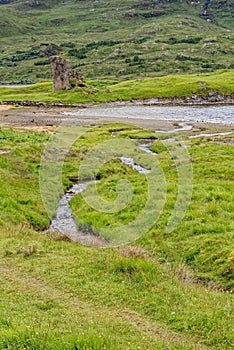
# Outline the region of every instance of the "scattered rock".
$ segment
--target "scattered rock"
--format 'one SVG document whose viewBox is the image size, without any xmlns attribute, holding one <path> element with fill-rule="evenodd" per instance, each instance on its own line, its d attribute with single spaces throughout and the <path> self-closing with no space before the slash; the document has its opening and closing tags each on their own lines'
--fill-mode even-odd
<svg viewBox="0 0 234 350">
<path fill-rule="evenodd" d="M 39 101 L 34 101 L 26 100 L 22 101 L 18 100 L 8 100 L 6 101 L 2 101 L 3 106 L 4 105 L 8 105 L 12 106 L 14 105 L 32 107 L 36 107 L 55 108 L 85 108 L 88 106 L 85 104 L 81 104 L 83 103 L 77 104 L 67 104 L 56 102 L 58 103 L 43 103 Z"/>
<path fill-rule="evenodd" d="M 228 96 L 219 94 L 213 91 L 211 95 L 193 95 L 189 97 L 184 97 L 162 98 L 140 99 L 136 99 L 138 100 L 133 99 L 129 101 L 115 101 L 116 106 L 121 104 L 128 105 L 134 104 L 135 105 L 144 105 L 148 106 L 153 105 L 180 106 L 178 105 L 216 105 L 229 104 L 234 105 L 234 94 Z M 8 105 L 29 106 L 44 107 L 49 108 L 53 107 L 64 108 L 85 108 L 89 105 L 80 103 L 80 104 L 58 103 L 52 103 L 48 104 L 37 101 L 24 100 L 26 101 L 14 100 L 6 100 L 2 101 L 2 105 Z"/>
<path fill-rule="evenodd" d="M 38 7 L 39 7 L 43 4 L 39 1 L 32 1 L 28 3 L 28 6 L 33 7 L 31 8 Z"/>
<path fill-rule="evenodd" d="M 63 18 L 59 18 L 55 19 L 51 21 L 54 25 L 58 26 L 64 22 L 66 20 Z"/>
</svg>

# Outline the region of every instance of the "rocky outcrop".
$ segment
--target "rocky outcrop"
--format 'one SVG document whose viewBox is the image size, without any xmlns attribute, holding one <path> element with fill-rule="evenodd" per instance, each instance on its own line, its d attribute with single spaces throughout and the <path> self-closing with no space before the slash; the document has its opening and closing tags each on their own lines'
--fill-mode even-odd
<svg viewBox="0 0 234 350">
<path fill-rule="evenodd" d="M 194 95 L 189 97 L 185 97 L 163 98 L 156 98 L 145 100 L 144 99 L 143 104 L 152 105 L 205 105 L 213 105 L 230 104 L 234 104 L 234 95 L 227 96 L 210 92 L 208 95 Z"/>
<path fill-rule="evenodd" d="M 205 3 L 203 10 L 203 12 L 202 17 L 207 20 L 209 21 L 209 19 L 208 8 L 210 4 L 210 0 L 206 0 Z"/>
<path fill-rule="evenodd" d="M 59 56 L 51 56 L 50 58 L 51 70 L 53 82 L 53 89 L 54 91 L 63 90 L 67 90 L 78 85 L 82 82 L 82 76 L 78 71 L 74 70 L 72 70 L 70 60 L 67 59 L 63 61 L 61 57 Z"/>
</svg>

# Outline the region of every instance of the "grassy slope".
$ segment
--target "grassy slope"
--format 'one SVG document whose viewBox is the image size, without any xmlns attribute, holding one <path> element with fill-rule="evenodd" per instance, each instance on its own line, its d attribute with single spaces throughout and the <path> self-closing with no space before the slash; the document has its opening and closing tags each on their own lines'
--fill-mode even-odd
<svg viewBox="0 0 234 350">
<path fill-rule="evenodd" d="M 233 281 L 233 165 L 233 147 L 200 140 L 186 141 L 194 167 L 194 190 L 191 205 L 185 219 L 174 233 L 165 233 L 165 224 L 175 199 L 173 194 L 176 178 L 176 169 L 170 166 L 172 160 L 158 140 L 153 145 L 168 182 L 168 196 L 167 204 L 159 222 L 150 232 L 133 245 L 115 249 L 100 249 L 88 248 L 62 241 L 55 241 L 34 229 L 43 229 L 49 222 L 40 198 L 38 178 L 40 155 L 48 136 L 44 133 L 0 129 L 1 163 L 1 229 L 0 253 L 1 259 L 0 289 L 2 296 L 0 303 L 0 349 L 7 349 L 158 349 L 232 349 L 233 297 L 231 293 L 219 291 L 208 286 L 207 281 L 231 288 Z M 75 145 L 64 166 L 64 185 L 68 184 L 67 177 L 75 174 L 85 151 L 98 142 L 110 139 L 113 130 L 120 131 L 119 138 L 131 135 L 141 138 L 143 133 L 129 130 L 122 125 L 107 125 L 89 133 Z M 104 168 L 102 181 L 107 184 L 116 176 L 116 164 L 112 163 L 113 173 Z M 81 202 L 81 213 L 87 215 L 85 204 Z M 104 186 L 101 194 L 110 199 Z M 206 281 L 204 287 L 196 278 Z M 93 219 L 90 210 L 86 219 Z M 136 176 L 133 171 L 129 171 L 130 176 Z M 103 216 L 99 215 L 100 223 Z M 205 181 L 200 181 L 201 175 Z M 78 208 L 73 202 L 74 209 Z"/>
<path fill-rule="evenodd" d="M 0 101 L 9 100 L 30 100 L 50 103 L 55 102 L 69 103 L 92 102 L 100 102 L 122 100 L 127 100 L 143 98 L 164 97 L 180 97 L 191 96 L 195 94 L 200 95 L 208 95 L 210 91 L 215 91 L 221 94 L 230 95 L 234 92 L 233 86 L 234 70 L 220 71 L 210 74 L 202 74 L 174 76 L 169 76 L 157 78 L 149 78 L 138 80 L 132 80 L 118 83 L 114 81 L 96 81 L 86 80 L 87 88 L 78 88 L 68 91 L 52 92 L 52 86 L 50 82 L 42 83 L 31 86 L 19 88 L 0 88 Z M 105 91 L 107 86 L 109 87 L 109 92 Z"/>
<path fill-rule="evenodd" d="M 233 29 L 233 23 L 232 19 L 233 7 L 230 1 L 223 2 L 221 8 L 218 1 L 212 1 L 210 7 L 210 14 L 211 22 L 207 22 L 201 15 L 203 11 L 203 3 L 194 3 L 184 0 L 162 1 L 157 4 L 151 1 L 129 0 L 124 2 L 119 0 L 108 2 L 104 0 L 102 2 L 84 1 L 75 1 L 57 2 L 40 1 L 43 6 L 28 6 L 29 2 L 23 1 L 15 1 L 7 5 L 1 5 L 0 22 L 1 23 L 0 82 L 32 82 L 48 79 L 50 75 L 48 56 L 58 53 L 64 57 L 70 57 L 73 63 L 86 77 L 93 78 L 129 79 L 131 77 L 160 76 L 170 74 L 192 72 L 208 72 L 220 69 L 233 67 L 232 51 Z M 43 51 L 52 43 L 58 46 L 50 52 Z M 72 56 L 71 49 L 78 50 L 78 57 Z M 87 47 L 87 44 L 98 42 L 96 46 Z M 186 40 L 195 38 L 199 41 L 186 42 Z M 140 59 L 134 61 L 134 55 Z M 82 58 L 79 53 L 85 53 Z"/>
<path fill-rule="evenodd" d="M 218 291 L 217 285 L 230 291 L 233 286 L 233 158 L 233 147 L 199 141 L 187 143 L 194 166 L 194 189 L 191 207 L 182 223 L 172 235 L 165 232 L 165 225 L 175 199 L 173 194 L 176 178 L 175 169 L 170 167 L 171 161 L 158 141 L 154 145 L 168 181 L 168 201 L 160 221 L 149 233 L 132 246 L 119 249 L 91 249 L 61 241 L 54 241 L 40 232 L 35 232 L 48 226 L 49 222 L 40 197 L 38 180 L 40 157 L 43 146 L 48 138 L 47 134 L 0 130 L 1 191 L 0 244 L 0 290 L 2 297 L 0 303 L 0 349 L 161 349 L 231 349 L 233 345 L 233 297 L 231 293 Z M 123 77 L 153 75 L 190 71 L 205 71 L 214 70 L 217 63 L 228 67 L 232 64 L 230 42 L 232 35 L 230 31 L 217 25 L 232 25 L 228 16 L 216 17 L 216 24 L 210 23 L 196 17 L 198 8 L 188 12 L 187 2 L 182 1 L 187 18 L 182 13 L 182 5 L 177 14 L 169 14 L 149 19 L 142 17 L 124 18 L 124 12 L 128 11 L 130 2 L 112 2 L 114 8 L 120 7 L 120 11 L 106 10 L 106 2 L 102 2 L 95 10 L 95 18 L 89 16 L 94 3 L 90 1 L 75 2 L 68 1 L 47 11 L 56 1 L 47 1 L 47 9 L 21 6 L 9 14 L 8 7 L 1 6 L 1 15 L 9 23 L 1 28 L 1 58 L 13 58 L 17 50 L 28 51 L 35 45 L 51 41 L 51 33 L 56 44 L 73 41 L 78 49 L 90 42 L 117 38 L 125 42 L 112 46 L 102 46 L 88 52 L 81 68 L 85 75 L 116 78 L 117 74 Z M 18 90 L 0 89 L 0 99 L 30 99 L 48 102 L 60 101 L 71 103 L 149 97 L 180 96 L 189 95 L 194 91 L 207 94 L 210 89 L 226 94 L 233 92 L 232 82 L 233 71 L 208 75 L 147 79 L 116 84 L 112 81 L 87 81 L 88 89 L 52 94 L 50 82 Z M 44 79 L 49 77 L 48 66 L 34 66 L 35 62 L 47 59 L 42 57 L 23 61 L 16 61 L 13 67 L 0 66 L 1 82 Z M 68 158 L 64 168 L 64 186 L 68 185 L 67 177 L 75 174 L 83 152 L 95 142 L 110 138 L 110 131 L 114 128 L 107 126 L 84 140 L 85 147 L 77 148 Z M 168 44 L 169 37 L 181 38 L 184 33 L 190 37 L 196 37 L 199 30 L 203 39 L 197 44 Z M 73 202 L 74 212 L 81 203 L 81 213 L 91 223 L 96 217 L 87 213 L 85 205 L 78 196 Z M 211 54 L 215 58 L 210 67 L 201 67 L 208 62 L 189 60 L 175 60 L 176 54 L 209 60 Z M 147 63 L 147 70 L 142 62 L 132 66 L 124 61 L 135 54 L 143 58 Z M 119 178 L 108 172 L 108 177 L 103 183 L 102 194 L 110 199 L 105 187 Z M 60 25 L 52 24 L 51 20 L 67 16 L 71 16 Z M 74 8 L 79 6 L 84 8 L 79 13 L 84 21 L 77 20 Z M 207 92 L 201 91 L 200 81 L 207 81 Z M 98 215 L 99 225 L 105 224 L 105 217 Z M 146 37 L 141 45 L 132 40 Z M 139 184 L 136 175 L 130 172 L 130 176 Z M 68 48 L 64 48 L 62 54 L 67 57 Z M 110 87 L 110 93 L 105 92 L 105 85 Z M 211 42 L 205 42 L 208 37 L 216 40 Z M 14 0 L 12 6 L 23 2 Z M 122 136 L 126 137 L 131 132 L 125 131 Z M 14 19 L 17 14 L 18 19 L 16 28 Z M 143 13 L 150 9 L 137 9 Z M 33 26 L 37 17 L 36 32 Z M 128 36 L 132 42 L 125 43 Z M 81 60 L 73 59 L 79 65 Z"/>
</svg>

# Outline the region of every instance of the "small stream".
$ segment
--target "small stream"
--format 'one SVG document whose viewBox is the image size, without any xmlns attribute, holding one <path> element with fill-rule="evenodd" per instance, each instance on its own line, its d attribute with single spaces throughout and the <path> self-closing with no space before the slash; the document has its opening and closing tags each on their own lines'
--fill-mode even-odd
<svg viewBox="0 0 234 350">
<path fill-rule="evenodd" d="M 152 141 L 148 142 L 150 141 L 146 142 L 147 141 L 143 142 L 142 142 L 138 144 L 138 148 L 145 152 L 145 153 L 150 154 L 155 154 L 155 152 L 151 151 L 150 148 L 152 144 Z"/>
<path fill-rule="evenodd" d="M 82 231 L 78 229 L 73 216 L 72 211 L 69 204 L 70 200 L 77 194 L 85 190 L 88 185 L 91 181 L 90 182 L 74 184 L 62 197 L 59 202 L 56 212 L 56 217 L 52 220 L 49 231 L 52 232 L 58 232 L 70 238 L 71 241 L 81 243 L 85 245 L 92 246 L 106 246 L 109 244 L 105 240 L 100 237 L 90 233 L 89 231 Z"/>
<path fill-rule="evenodd" d="M 139 172 L 141 174 L 146 174 L 150 173 L 150 170 L 146 169 L 143 167 L 139 165 L 137 165 L 134 163 L 134 159 L 130 157 L 120 157 L 120 159 L 122 163 L 127 165 L 131 167 L 135 170 Z"/>
<path fill-rule="evenodd" d="M 93 181 L 89 181 L 74 184 L 61 198 L 58 205 L 56 212 L 56 217 L 52 220 L 49 231 L 52 232 L 58 232 L 70 238 L 74 242 L 78 242 L 85 245 L 92 246 L 107 246 L 110 244 L 103 238 L 95 234 L 89 230 L 79 230 L 75 222 L 69 203 L 74 196 L 79 193 L 83 192 L 90 183 L 93 183 Z M 143 167 L 134 163 L 134 159 L 130 157 L 125 157 L 121 156 L 120 159 L 122 163 L 127 165 L 137 171 L 141 174 L 146 174 L 150 173 L 150 170 Z M 150 146 L 152 145 L 152 141 L 145 141 L 145 140 L 138 143 L 137 147 L 146 153 L 151 154 L 156 154 L 150 150 Z M 218 133 L 203 133 L 190 136 L 188 138 L 194 138 L 214 136 L 225 136 L 230 134 L 233 132 L 220 132 Z M 175 129 L 171 131 L 164 133 L 178 132 L 184 130 L 191 130 L 191 126 L 185 123 L 181 123 L 178 125 L 182 128 Z M 170 140 L 175 140 L 173 139 L 167 139 Z"/>
<path fill-rule="evenodd" d="M 0 84 L 0 88 L 19 88 L 32 86 L 34 84 Z"/>
<path fill-rule="evenodd" d="M 88 182 L 78 183 L 73 185 L 61 198 L 58 204 L 56 212 L 56 216 L 51 222 L 49 230 L 51 232 L 56 232 L 69 237 L 71 241 L 80 243 L 85 245 L 92 246 L 100 246 L 102 247 L 110 245 L 103 237 L 95 235 L 93 232 L 78 229 L 74 219 L 72 211 L 70 207 L 69 203 L 74 196 L 79 193 L 83 192 L 89 184 L 95 181 L 86 181 Z M 120 157 L 121 162 L 131 167 L 136 170 L 141 174 L 149 174 L 150 170 L 143 167 L 134 163 L 134 159 L 130 157 Z M 143 143 L 138 145 L 138 147 L 147 153 L 155 154 L 149 148 L 151 145 L 151 143 Z"/>
<path fill-rule="evenodd" d="M 224 136 L 232 134 L 234 132 L 218 132 L 216 133 L 202 133 L 194 135 L 189 136 L 190 139 L 202 137 L 206 137 L 219 136 Z"/>
<path fill-rule="evenodd" d="M 182 123 L 177 124 L 181 127 L 179 128 L 178 128 L 166 131 L 160 131 L 168 134 L 172 133 L 184 131 L 189 131 L 193 129 L 193 126 L 188 124 L 184 122 Z"/>
</svg>

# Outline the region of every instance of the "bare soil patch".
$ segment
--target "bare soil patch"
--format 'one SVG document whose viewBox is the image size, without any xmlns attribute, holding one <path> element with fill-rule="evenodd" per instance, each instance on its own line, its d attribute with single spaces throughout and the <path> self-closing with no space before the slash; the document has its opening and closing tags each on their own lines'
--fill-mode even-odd
<svg viewBox="0 0 234 350">
<path fill-rule="evenodd" d="M 15 106 L 9 105 L 1 105 L 0 103 L 0 112 L 3 111 L 5 111 L 13 108 Z"/>
</svg>

